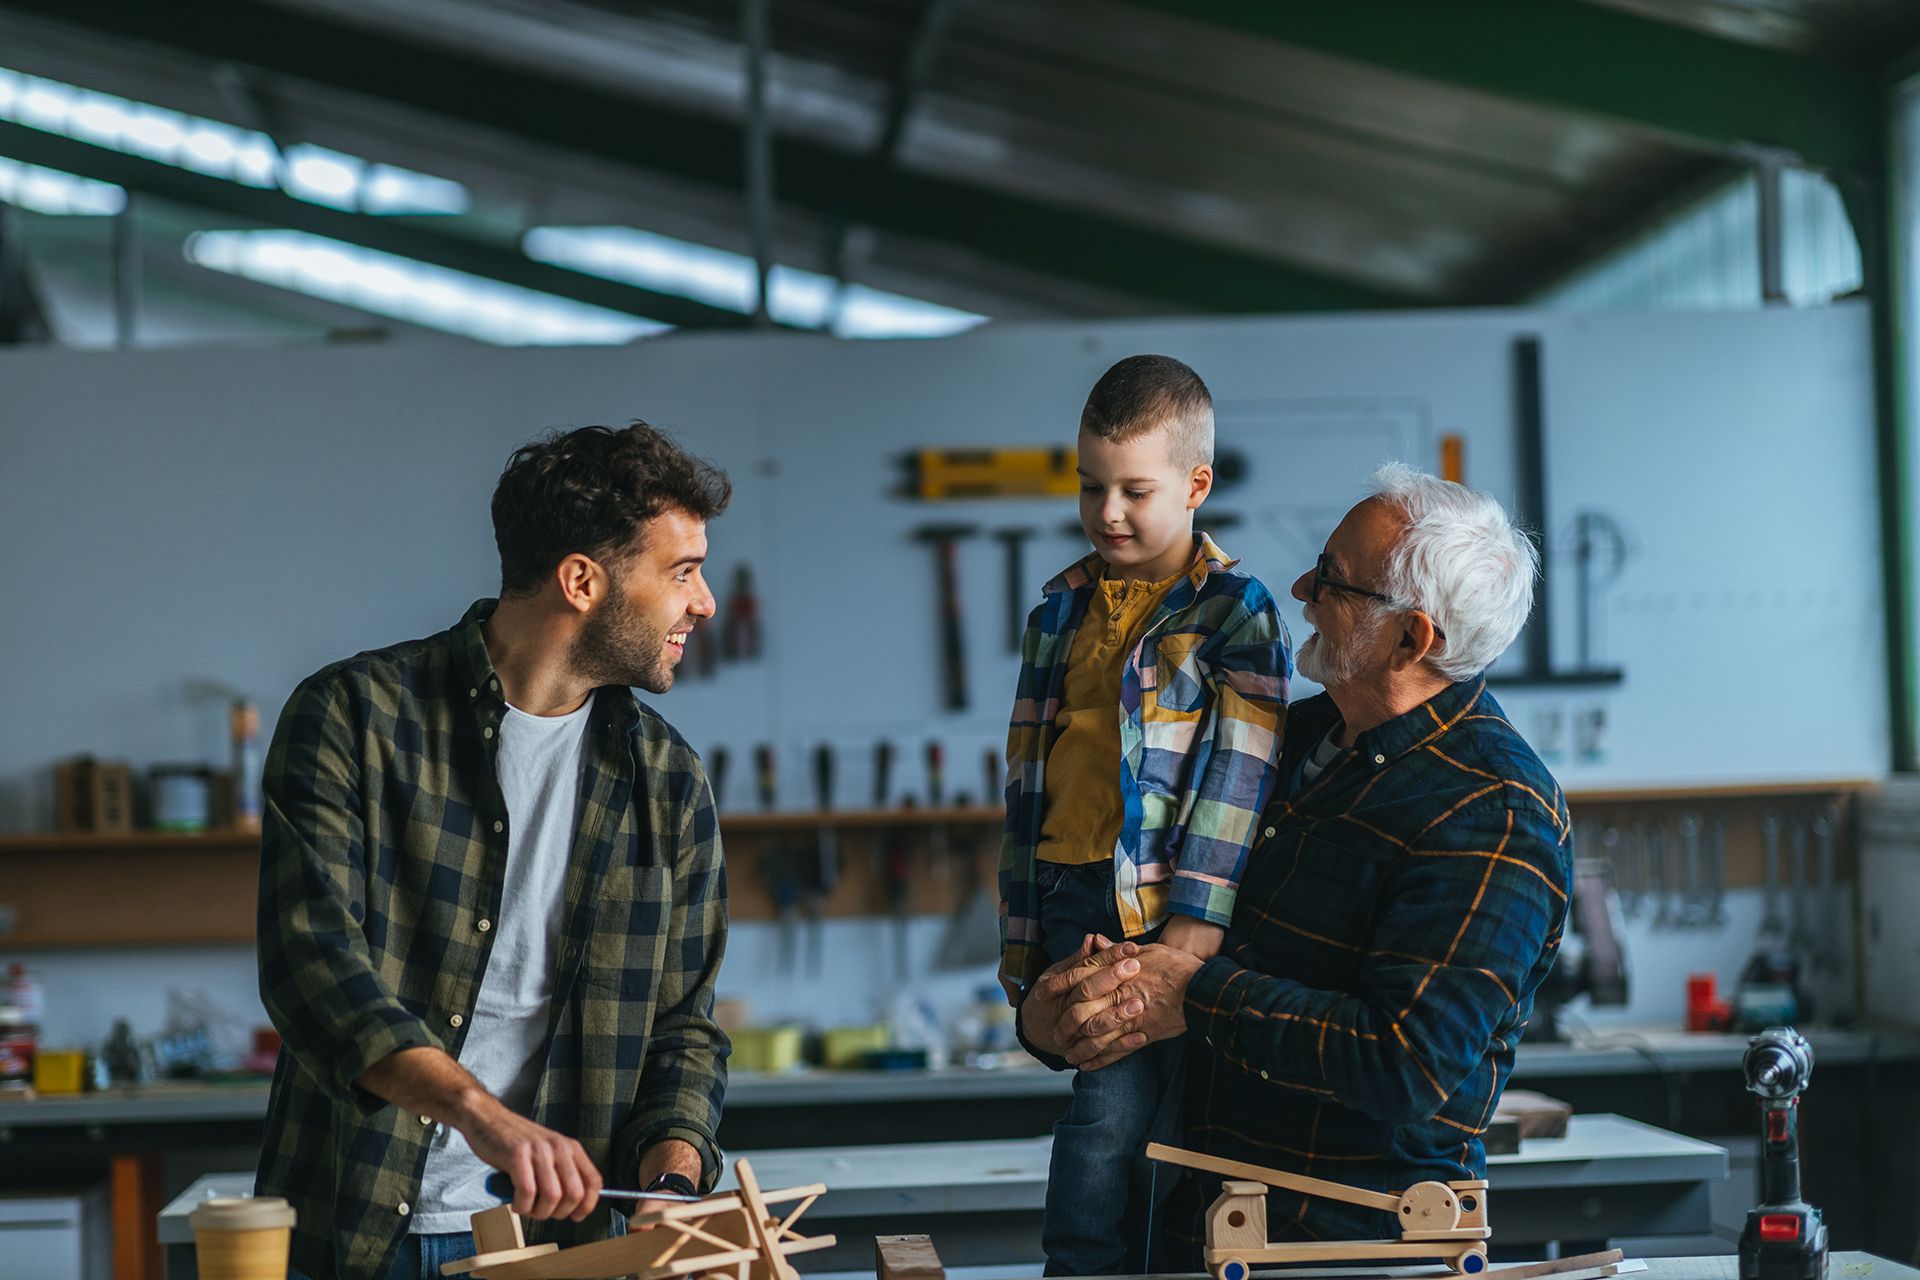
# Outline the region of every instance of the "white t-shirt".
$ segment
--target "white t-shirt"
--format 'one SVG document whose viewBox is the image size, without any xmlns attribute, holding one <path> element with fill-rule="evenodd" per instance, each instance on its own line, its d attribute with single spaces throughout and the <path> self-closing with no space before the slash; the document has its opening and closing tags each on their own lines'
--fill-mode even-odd
<svg viewBox="0 0 1920 1280">
<path fill-rule="evenodd" d="M 497 769 L 509 819 L 504 891 L 491 954 L 481 977 L 473 1012 L 457 1061 L 509 1109 L 523 1116 L 531 1112 L 549 1041 L 550 1005 L 562 929 L 566 875 L 576 825 L 586 744 L 594 700 L 592 694 L 581 708 L 565 716 L 541 718 L 508 706 L 500 728 Z M 463 1135 L 442 1123 L 432 1133 L 419 1201 L 408 1228 L 415 1235 L 470 1231 L 472 1214 L 501 1204 L 483 1186 L 492 1169 L 475 1155 Z"/>
</svg>

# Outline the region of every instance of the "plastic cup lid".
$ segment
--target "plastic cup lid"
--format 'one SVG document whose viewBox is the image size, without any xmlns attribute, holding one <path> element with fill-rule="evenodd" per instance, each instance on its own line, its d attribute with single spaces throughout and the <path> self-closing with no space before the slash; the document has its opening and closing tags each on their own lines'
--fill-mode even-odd
<svg viewBox="0 0 1920 1280">
<path fill-rule="evenodd" d="M 293 1228 L 297 1214 L 283 1197 L 218 1197 L 209 1199 L 193 1209 L 189 1216 L 189 1227 L 196 1231 L 234 1231 L 285 1228 Z"/>
</svg>

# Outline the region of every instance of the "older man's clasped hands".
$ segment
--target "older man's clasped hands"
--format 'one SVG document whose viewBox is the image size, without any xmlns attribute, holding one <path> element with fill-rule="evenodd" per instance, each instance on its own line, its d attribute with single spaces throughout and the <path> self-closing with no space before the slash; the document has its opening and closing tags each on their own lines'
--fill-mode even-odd
<svg viewBox="0 0 1920 1280">
<path fill-rule="evenodd" d="M 1186 1029 L 1184 998 L 1187 986 L 1204 961 L 1184 951 L 1156 944 L 1114 943 L 1101 935 L 1089 934 L 1077 953 L 1048 968 L 1036 981 L 1019 1008 L 1019 1028 L 1028 1046 L 1083 1070 L 1097 1070 L 1153 1042 L 1181 1035 Z"/>
</svg>

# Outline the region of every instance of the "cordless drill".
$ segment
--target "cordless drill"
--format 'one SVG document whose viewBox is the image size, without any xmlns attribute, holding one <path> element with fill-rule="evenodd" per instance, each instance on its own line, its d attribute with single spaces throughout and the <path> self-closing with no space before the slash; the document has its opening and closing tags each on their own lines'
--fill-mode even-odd
<svg viewBox="0 0 1920 1280">
<path fill-rule="evenodd" d="M 1798 1097 L 1810 1082 L 1814 1056 L 1807 1041 L 1791 1028 L 1773 1027 L 1751 1038 L 1743 1063 L 1748 1090 L 1759 1097 L 1762 1113 L 1762 1203 L 1749 1213 L 1739 1244 L 1739 1280 L 1824 1280 L 1827 1273 L 1828 1237 L 1821 1211 L 1801 1200 L 1797 1130 Z"/>
</svg>

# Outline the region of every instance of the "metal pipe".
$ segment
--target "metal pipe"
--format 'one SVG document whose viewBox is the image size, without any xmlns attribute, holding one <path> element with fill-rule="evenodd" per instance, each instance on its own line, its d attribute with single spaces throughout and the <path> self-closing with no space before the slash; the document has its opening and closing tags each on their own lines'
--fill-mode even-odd
<svg viewBox="0 0 1920 1280">
<path fill-rule="evenodd" d="M 1525 676 L 1533 678 L 1545 677 L 1551 671 L 1551 576 L 1547 562 L 1544 443 L 1544 420 L 1540 337 L 1530 335 L 1514 339 L 1512 350 L 1515 406 L 1516 517 L 1540 552 L 1541 570 L 1531 615 L 1524 634 Z"/>
<path fill-rule="evenodd" d="M 771 221 L 774 177 L 773 138 L 766 103 L 766 64 L 770 47 L 770 0 L 742 0 L 743 37 L 746 55 L 745 190 L 757 285 L 754 324 L 764 326 L 770 324 L 769 293 L 773 254 Z"/>
<path fill-rule="evenodd" d="M 1783 252 L 1782 169 L 1778 159 L 1767 157 L 1756 164 L 1754 173 L 1757 191 L 1757 240 L 1761 301 L 1765 306 L 1784 305 L 1789 302 L 1784 289 Z"/>
</svg>

